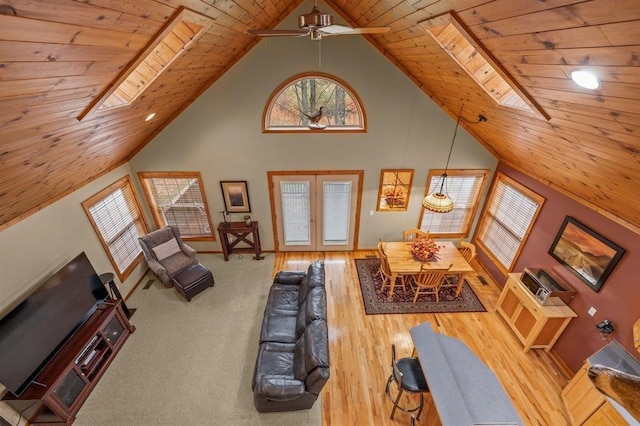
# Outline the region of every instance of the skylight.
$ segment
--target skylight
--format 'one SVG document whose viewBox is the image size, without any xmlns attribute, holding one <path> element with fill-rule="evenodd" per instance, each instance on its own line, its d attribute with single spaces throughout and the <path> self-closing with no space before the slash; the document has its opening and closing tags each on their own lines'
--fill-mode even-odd
<svg viewBox="0 0 640 426">
<path fill-rule="evenodd" d="M 177 59 L 210 28 L 214 20 L 187 9 L 181 8 L 170 22 L 166 24 L 140 55 L 127 67 L 102 95 L 93 102 L 77 119 L 81 120 L 92 112 L 122 107 L 130 105 Z"/>
<path fill-rule="evenodd" d="M 440 46 L 498 105 L 538 114 L 547 119 L 551 119 L 524 91 L 499 64 L 477 39 L 472 36 L 453 13 L 450 12 L 418 23 Z"/>
</svg>

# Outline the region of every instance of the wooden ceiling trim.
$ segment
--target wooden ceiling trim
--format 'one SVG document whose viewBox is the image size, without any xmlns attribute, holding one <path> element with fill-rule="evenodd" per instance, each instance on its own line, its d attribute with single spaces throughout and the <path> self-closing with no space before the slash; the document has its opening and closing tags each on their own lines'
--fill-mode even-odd
<svg viewBox="0 0 640 426">
<path fill-rule="evenodd" d="M 629 169 L 619 173 L 625 177 L 620 181 L 625 181 L 628 176 L 636 176 L 640 180 L 640 169 L 632 166 L 639 163 L 640 159 L 639 154 L 625 155 L 616 150 L 607 149 L 612 144 L 611 140 L 587 134 L 581 134 L 574 132 L 569 133 L 560 126 L 554 131 L 543 129 L 526 128 L 527 139 L 517 135 L 522 134 L 521 128 L 507 125 L 496 124 L 502 130 L 512 134 L 510 141 L 526 145 L 538 146 L 539 142 L 543 142 L 556 135 L 560 135 L 562 139 L 544 152 L 555 151 L 563 152 L 564 157 L 581 161 L 585 164 L 596 160 L 601 165 L 594 164 L 588 173 L 597 173 L 599 169 L 607 170 L 606 174 L 610 174 L 609 170 L 616 165 L 627 165 Z M 517 155 L 516 153 L 506 151 L 501 155 L 507 157 Z"/>
<path fill-rule="evenodd" d="M 524 52 L 529 50 L 552 49 L 559 49 L 580 48 L 608 46 L 612 44 L 602 30 L 602 26 L 597 27 L 581 27 L 569 29 L 518 35 L 489 38 L 485 38 L 482 33 L 479 36 L 485 46 L 491 51 L 501 52 L 502 51 L 509 51 Z"/>
<path fill-rule="evenodd" d="M 586 49 L 582 48 L 566 49 L 542 50 L 530 50 L 523 53 L 511 51 L 507 52 L 497 52 L 497 56 L 503 63 L 521 63 L 535 65 L 553 65 L 564 66 L 568 65 L 583 66 L 600 66 L 619 67 L 623 66 L 636 67 L 640 66 L 640 59 L 638 55 L 638 44 L 631 46 L 605 46 Z"/>
<path fill-rule="evenodd" d="M 3 30 L 3 40 L 30 42 L 38 42 L 65 43 L 83 45 L 120 47 L 138 50 L 144 47 L 148 39 L 146 36 L 124 32 L 73 25 L 69 24 L 40 21 L 12 16 L 0 15 L 0 26 Z"/>
<path fill-rule="evenodd" d="M 357 22 L 365 22 L 369 26 L 386 26 L 386 24 L 380 25 L 374 23 L 376 22 L 383 22 L 386 20 L 390 20 L 395 21 L 399 18 L 405 16 L 407 11 L 411 13 L 412 9 L 404 0 L 394 0 L 392 1 L 380 1 L 371 7 L 358 18 L 354 17 Z M 404 13 L 398 14 L 399 10 L 396 9 L 400 7 L 403 8 Z M 394 17 L 398 17 L 395 20 Z"/>
<path fill-rule="evenodd" d="M 603 97 L 597 94 L 586 94 L 574 92 L 568 92 L 550 89 L 531 87 L 530 90 L 540 102 L 543 99 L 552 100 L 561 99 L 565 101 L 582 105 L 601 108 L 601 110 L 608 110 L 616 112 L 622 112 L 635 113 L 638 111 L 637 104 L 626 99 L 620 99 L 612 97 Z"/>
<path fill-rule="evenodd" d="M 0 49 L 3 53 L 3 56 L 7 62 L 22 62 L 26 63 L 31 62 L 80 62 L 85 61 L 90 57 L 92 62 L 102 62 L 118 60 L 124 55 L 132 55 L 131 49 L 120 47 L 103 47 L 98 50 L 94 46 L 71 45 L 47 43 L 0 41 Z"/>
<path fill-rule="evenodd" d="M 551 114 L 555 123 L 555 120 L 566 121 L 574 126 L 579 126 L 584 125 L 592 129 L 593 134 L 599 134 L 604 137 L 608 137 L 611 132 L 614 135 L 620 135 L 631 136 L 631 146 L 640 146 L 640 116 L 635 124 L 627 123 L 621 123 L 607 119 L 606 115 L 595 116 L 576 113 L 563 109 L 553 108 L 549 107 L 548 110 Z"/>
<path fill-rule="evenodd" d="M 569 92 L 581 93 L 587 95 L 594 93 L 588 89 L 579 88 L 570 78 L 562 78 L 564 79 L 540 77 L 528 75 L 526 78 L 527 87 L 533 87 L 543 89 L 548 89 Z M 602 88 L 597 92 L 598 96 L 612 97 L 621 100 L 635 101 L 640 98 L 640 87 L 636 84 L 614 81 L 606 81 Z M 594 71 L 591 67 L 589 70 Z"/>
<path fill-rule="evenodd" d="M 537 12 L 547 11 L 546 10 L 582 2 L 585 0 L 551 0 L 532 2 L 519 2 L 511 0 L 494 0 L 463 11 L 459 12 L 460 17 L 468 26 L 480 25 L 484 23 L 502 20 L 516 17 L 524 15 L 532 15 Z"/>
<path fill-rule="evenodd" d="M 538 114 L 543 118 L 548 120 L 550 118 L 535 101 L 511 76 L 467 29 L 454 13 L 449 12 L 424 21 L 418 22 L 419 26 L 425 30 L 440 46 L 486 93 L 492 100 L 503 107 L 520 109 L 524 111 Z"/>
<path fill-rule="evenodd" d="M 391 32 L 365 37 L 454 120 L 463 101 L 473 113 L 489 117 L 487 126 L 462 125 L 501 161 L 525 171 L 530 170 L 564 191 L 598 208 L 613 211 L 637 228 L 640 206 L 626 202 L 625 191 L 607 194 L 607 189 L 633 191 L 631 180 L 638 180 L 640 145 L 639 64 L 640 34 L 639 3 L 625 0 L 613 11 L 604 0 L 550 0 L 534 2 L 513 2 L 509 0 L 357 0 L 330 0 L 326 3 L 351 26 L 390 26 Z M 273 27 L 302 4 L 301 0 L 231 0 L 216 3 L 199 0 L 139 0 L 132 2 L 117 0 L 6 0 L 17 4 L 18 16 L 0 16 L 4 70 L 0 70 L 0 106 L 5 112 L 0 125 L 0 167 L 18 183 L 25 169 L 49 173 L 38 182 L 13 193 L 19 201 L 0 196 L 0 224 L 33 208 L 33 204 L 59 199 L 61 191 L 78 189 L 78 181 L 96 176 L 73 176 L 73 167 L 63 165 L 73 159 L 83 174 L 102 173 L 127 161 L 260 40 L 245 33 L 246 28 Z M 87 106 L 138 54 L 181 5 L 216 20 L 204 36 L 131 106 L 120 111 L 102 112 L 80 124 L 67 114 Z M 494 58 L 528 91 L 552 118 L 549 123 L 530 114 L 496 106 L 416 23 L 452 10 L 464 24 L 491 52 Z M 587 66 L 602 75 L 603 87 L 594 93 L 573 86 L 569 79 L 570 71 Z M 49 157 L 59 170 L 55 175 L 45 163 Z M 152 122 L 143 122 L 150 110 L 158 113 Z M 95 23 L 101 11 L 107 18 Z M 608 194 L 615 202 L 602 202 Z M 30 188 L 37 188 L 37 195 L 29 194 Z"/>
<path fill-rule="evenodd" d="M 15 16 L 44 21 L 90 27 L 100 29 L 105 29 L 151 36 L 157 31 L 158 25 L 152 21 L 137 16 L 124 14 L 115 10 L 104 8 L 100 8 L 80 2 L 48 2 L 28 0 L 13 1 L 12 7 L 15 11 Z"/>
<path fill-rule="evenodd" d="M 77 119 L 81 120 L 98 110 L 120 107 L 130 105 L 164 72 L 168 70 L 172 63 L 188 50 L 191 44 L 195 43 L 205 33 L 212 23 L 211 19 L 200 14 L 181 8 L 154 38 L 140 54 L 100 96 L 95 101 L 90 103 L 88 107 Z M 189 27 L 185 24 L 189 22 Z"/>
</svg>

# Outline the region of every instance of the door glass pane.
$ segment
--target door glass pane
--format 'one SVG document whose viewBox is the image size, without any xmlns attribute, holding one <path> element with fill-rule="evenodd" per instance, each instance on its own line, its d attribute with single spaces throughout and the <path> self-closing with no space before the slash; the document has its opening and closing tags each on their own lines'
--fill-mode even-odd
<svg viewBox="0 0 640 426">
<path fill-rule="evenodd" d="M 323 187 L 323 245 L 343 245 L 348 243 L 351 196 L 351 182 L 324 182 Z"/>
<path fill-rule="evenodd" d="M 284 241 L 285 245 L 310 245 L 310 211 L 309 188 L 309 182 L 295 181 L 282 181 L 280 187 L 282 207 Z"/>
</svg>

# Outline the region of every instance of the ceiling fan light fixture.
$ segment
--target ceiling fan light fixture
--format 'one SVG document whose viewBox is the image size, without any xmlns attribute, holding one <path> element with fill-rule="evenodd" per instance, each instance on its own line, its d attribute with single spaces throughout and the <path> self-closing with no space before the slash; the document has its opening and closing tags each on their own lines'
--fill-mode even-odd
<svg viewBox="0 0 640 426">
<path fill-rule="evenodd" d="M 571 77 L 574 82 L 580 86 L 584 88 L 594 90 L 599 88 L 601 84 L 597 77 L 592 73 L 588 71 L 581 70 L 571 72 Z"/>
<path fill-rule="evenodd" d="M 375 27 L 353 28 L 343 25 L 335 25 L 333 15 L 321 12 L 318 8 L 316 0 L 310 13 L 303 14 L 298 16 L 298 29 L 248 29 L 247 33 L 258 36 L 263 37 L 292 36 L 304 36 L 309 35 L 312 40 L 320 40 L 325 36 L 352 34 L 381 34 L 389 31 L 391 27 Z"/>
<path fill-rule="evenodd" d="M 311 28 L 311 29 L 325 27 L 333 24 L 333 16 L 329 14 L 320 12 L 316 5 L 315 5 L 310 13 L 300 15 L 298 18 L 298 27 L 306 29 Z"/>
</svg>

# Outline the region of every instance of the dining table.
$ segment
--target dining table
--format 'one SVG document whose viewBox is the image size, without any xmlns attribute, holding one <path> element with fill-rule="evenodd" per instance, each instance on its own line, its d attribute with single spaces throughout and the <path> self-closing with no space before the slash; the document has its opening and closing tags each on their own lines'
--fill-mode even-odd
<svg viewBox="0 0 640 426">
<path fill-rule="evenodd" d="M 459 276 L 455 293 L 455 297 L 458 297 L 462 291 L 464 279 L 467 274 L 475 272 L 471 266 L 460 253 L 452 242 L 444 240 L 435 242 L 439 247 L 439 252 L 434 260 L 422 261 L 415 258 L 411 251 L 410 242 L 383 242 L 383 249 L 388 261 L 390 271 L 392 276 L 388 296 L 389 300 L 393 297 L 396 279 L 399 275 L 415 275 L 421 272 L 421 267 L 436 269 L 446 269 L 451 265 L 448 274 Z"/>
</svg>

